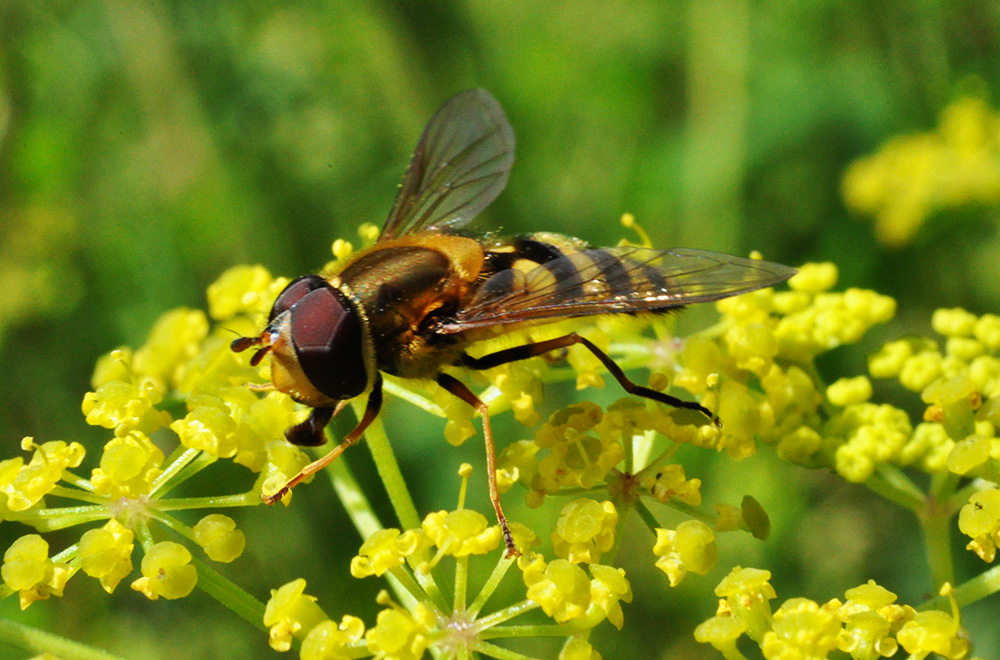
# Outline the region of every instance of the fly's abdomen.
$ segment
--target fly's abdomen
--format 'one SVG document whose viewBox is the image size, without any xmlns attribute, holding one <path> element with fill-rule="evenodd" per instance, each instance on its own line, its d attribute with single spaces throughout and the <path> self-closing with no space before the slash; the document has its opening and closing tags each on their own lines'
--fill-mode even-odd
<svg viewBox="0 0 1000 660">
<path fill-rule="evenodd" d="M 611 312 L 639 311 L 629 309 L 629 302 L 634 301 L 637 290 L 652 296 L 662 293 L 662 309 L 678 308 L 676 291 L 671 291 L 667 277 L 654 260 L 634 259 L 618 248 L 604 249 L 591 247 L 579 239 L 550 233 L 535 233 L 517 237 L 509 243 L 488 251 L 486 259 L 489 271 L 470 306 L 474 308 L 495 301 L 515 301 L 519 307 L 534 307 L 586 305 L 598 302 L 611 306 L 618 299 L 622 308 L 604 310 Z M 567 309 L 565 315 L 573 315 L 572 309 Z M 647 307 L 644 311 L 657 311 Z"/>
</svg>

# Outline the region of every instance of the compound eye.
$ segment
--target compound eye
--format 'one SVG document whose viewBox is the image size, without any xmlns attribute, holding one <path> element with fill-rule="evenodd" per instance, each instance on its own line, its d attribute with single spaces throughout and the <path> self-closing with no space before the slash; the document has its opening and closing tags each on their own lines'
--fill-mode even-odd
<svg viewBox="0 0 1000 660">
<path fill-rule="evenodd" d="M 367 388 L 367 371 L 363 355 L 363 332 L 360 318 L 353 305 L 338 291 L 327 285 L 324 280 L 325 287 L 306 292 L 291 308 L 290 336 L 303 372 L 317 390 L 334 400 L 350 399 L 360 394 Z"/>
<path fill-rule="evenodd" d="M 290 282 L 282 291 L 275 300 L 268 318 L 268 322 L 289 309 L 310 292 L 325 287 L 329 287 L 328 281 L 318 275 L 313 274 L 299 277 Z"/>
</svg>

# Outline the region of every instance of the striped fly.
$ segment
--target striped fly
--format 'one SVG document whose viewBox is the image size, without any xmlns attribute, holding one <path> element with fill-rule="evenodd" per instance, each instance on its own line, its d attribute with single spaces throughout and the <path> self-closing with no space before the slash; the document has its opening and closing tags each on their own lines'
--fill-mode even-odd
<svg viewBox="0 0 1000 660">
<path fill-rule="evenodd" d="M 490 497 L 505 538 L 508 555 L 518 554 L 497 491 L 494 446 L 487 405 L 460 380 L 441 369 L 456 366 L 480 371 L 580 344 L 596 356 L 627 392 L 675 407 L 697 410 L 718 424 L 718 418 L 703 406 L 633 383 L 605 352 L 576 332 L 475 357 L 465 351 L 471 344 L 501 332 L 570 317 L 627 313 L 665 313 L 693 303 L 712 301 L 778 284 L 797 272 L 783 265 L 696 249 L 659 250 L 641 247 L 592 248 L 581 240 L 552 233 L 533 233 L 506 240 L 473 238 L 457 233 L 502 192 L 514 160 L 515 135 L 499 103 L 485 90 L 468 90 L 453 97 L 436 112 L 424 131 L 376 244 L 353 255 L 336 272 L 301 276 L 288 284 L 275 301 L 262 334 L 233 340 L 232 349 L 238 352 L 257 347 L 250 364 L 254 365 L 270 354 L 272 382 L 267 388 L 284 392 L 313 409 L 305 421 L 286 430 L 286 439 L 295 445 L 314 446 L 325 443 L 324 426 L 353 398 L 367 394 L 367 406 L 357 426 L 328 454 L 308 466 L 265 500 L 272 505 L 304 478 L 322 469 L 358 440 L 379 412 L 382 400 L 382 372 L 403 378 L 432 380 L 482 414 Z"/>
</svg>

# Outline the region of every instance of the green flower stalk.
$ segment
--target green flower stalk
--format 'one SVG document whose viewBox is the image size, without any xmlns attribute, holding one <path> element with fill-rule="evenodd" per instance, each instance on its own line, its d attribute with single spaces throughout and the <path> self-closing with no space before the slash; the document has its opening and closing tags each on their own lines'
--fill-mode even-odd
<svg viewBox="0 0 1000 660">
<path fill-rule="evenodd" d="M 333 595 L 307 593 L 305 580 L 292 573 L 284 586 L 235 584 L 210 565 L 238 562 L 249 539 L 221 509 L 257 506 L 311 460 L 281 435 L 308 412 L 282 393 L 257 391 L 270 380 L 267 362 L 253 368 L 229 350 L 231 332 L 252 335 L 287 282 L 254 265 L 227 270 L 208 290 L 208 312 L 179 308 L 163 315 L 140 348 L 118 348 L 99 360 L 81 409 L 88 423 L 106 429 L 108 440 L 85 473 L 86 450 L 78 442 L 24 440 L 21 448 L 30 455 L 0 461 L 0 513 L 4 523 L 31 529 L 6 550 L 0 570 L 5 598 L 17 593 L 22 609 L 52 597 L 73 597 L 74 578 L 81 572 L 117 598 L 179 599 L 199 588 L 263 631 L 260 643 L 313 660 L 340 658 L 527 658 L 524 639 L 560 638 L 563 660 L 600 658 L 588 636 L 599 625 L 623 628 L 634 592 L 700 582 L 706 619 L 692 634 L 730 659 L 744 657 L 738 645 L 757 644 L 766 659 L 844 657 L 873 660 L 904 650 L 913 657 L 965 658 L 971 647 L 961 623 L 961 607 L 1000 591 L 994 569 L 955 586 L 951 539 L 956 530 L 968 538 L 967 549 L 990 564 L 1000 543 L 1000 316 L 941 309 L 929 321 L 935 335 L 891 340 L 868 358 L 868 372 L 825 383 L 815 360 L 827 351 L 858 342 L 872 326 L 892 320 L 895 301 L 867 290 L 836 291 L 837 269 L 831 264 L 805 264 L 784 291 L 762 290 L 718 302 L 719 322 L 689 337 L 674 339 L 663 317 L 643 316 L 562 322 L 495 338 L 475 347 L 477 355 L 574 331 L 586 337 L 629 371 L 645 370 L 650 388 L 685 392 L 722 417 L 722 429 L 696 413 L 629 396 L 602 406 L 587 399 L 587 390 L 604 385 L 604 366 L 576 345 L 560 359 L 520 361 L 483 371 L 477 394 L 497 414 L 508 411 L 520 426 L 502 444 L 496 476 L 507 501 L 520 496 L 534 510 L 531 529 L 514 519 L 512 530 L 521 558 L 507 558 L 492 514 L 467 505 L 472 466 L 462 465 L 455 508 L 432 509 L 415 498 L 378 421 L 365 434 L 397 520 L 384 525 L 342 461 L 318 476 L 330 479 L 360 535 L 349 570 L 354 579 L 386 581 L 374 621 L 341 611 Z M 844 599 L 819 602 L 798 595 L 779 601 L 767 569 L 721 566 L 730 573 L 708 594 L 721 552 L 742 531 L 764 540 L 770 531 L 767 513 L 749 493 L 739 504 L 711 500 L 702 489 L 715 475 L 681 463 L 680 457 L 707 450 L 735 461 L 765 450 L 784 460 L 788 470 L 824 468 L 911 512 L 924 529 L 935 600 L 907 605 L 874 581 L 844 589 Z M 445 441 L 457 445 L 478 434 L 470 407 L 434 384 L 386 378 L 385 392 L 440 418 Z M 176 496 L 177 487 L 229 460 L 247 472 L 240 492 Z M 554 411 L 543 406 L 546 386 L 559 380 L 576 384 L 581 400 Z M 623 558 L 618 550 L 630 520 L 645 528 L 644 552 Z M 920 416 L 881 400 L 886 383 L 909 395 Z M 665 573 L 658 583 L 635 584 L 629 577 L 646 562 Z M 48 532 L 79 528 L 75 543 L 53 550 Z M 340 239 L 333 247 L 335 260 L 352 255 L 355 246 Z M 243 589 L 272 595 L 265 605 Z M 374 239 L 371 226 L 363 226 L 362 242 Z"/>
</svg>

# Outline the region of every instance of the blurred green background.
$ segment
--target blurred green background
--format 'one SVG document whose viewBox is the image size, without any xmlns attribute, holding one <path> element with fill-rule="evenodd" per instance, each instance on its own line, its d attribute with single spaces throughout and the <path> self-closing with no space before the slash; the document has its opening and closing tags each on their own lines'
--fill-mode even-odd
<svg viewBox="0 0 1000 660">
<path fill-rule="evenodd" d="M 935 130 L 941 110 L 964 93 L 990 100 L 1000 89 L 1000 10 L 996 2 L 749 2 L 734 0 L 520 3 L 492 2 L 170 2 L 1 0 L 0 5 L 0 443 L 3 458 L 16 454 L 21 436 L 81 441 L 96 453 L 108 432 L 86 426 L 79 409 L 96 357 L 119 345 L 139 346 L 157 316 L 175 306 L 204 306 L 204 290 L 226 267 L 259 262 L 278 275 L 302 275 L 327 261 L 335 237 L 353 238 L 358 223 L 383 221 L 420 130 L 438 105 L 462 88 L 485 87 L 503 104 L 518 137 L 517 161 L 507 189 L 477 223 L 482 229 L 563 231 L 603 245 L 618 242 L 622 212 L 633 212 L 659 246 L 690 246 L 743 254 L 755 248 L 777 262 L 832 260 L 841 268 L 841 286 L 873 288 L 900 300 L 898 321 L 821 364 L 829 379 L 863 370 L 864 356 L 886 338 L 928 330 L 932 309 L 963 305 L 975 313 L 1000 312 L 1000 248 L 994 203 L 961 204 L 935 212 L 908 243 L 890 248 L 878 243 L 870 221 L 847 211 L 840 188 L 845 168 L 894 136 Z M 916 524 L 869 494 L 825 475 L 796 473 L 762 455 L 737 464 L 690 452 L 690 471 L 706 479 L 706 496 L 736 501 L 748 492 L 766 504 L 775 533 L 768 544 L 727 536 L 719 571 L 672 591 L 647 559 L 623 560 L 637 591 L 622 634 L 605 625 L 592 638 L 605 657 L 716 657 L 693 642 L 691 629 L 715 610 L 710 588 L 733 563 L 772 569 L 780 599 L 801 595 L 823 601 L 871 577 L 915 603 L 925 597 L 926 571 Z M 181 603 L 149 602 L 123 585 L 108 599 L 93 580 L 76 578 L 62 600 L 39 603 L 22 615 L 9 598 L 0 613 L 136 658 L 273 657 L 262 635 L 198 592 Z M 354 613 L 373 623 L 377 583 L 350 579 L 346 564 L 360 540 L 321 480 L 284 511 L 257 509 L 235 513 L 251 542 L 246 556 L 223 570 L 258 597 L 300 575 L 331 616 Z M 421 414 L 390 400 L 386 416 L 389 432 L 412 438 L 397 448 L 422 510 L 455 505 L 458 463 L 482 464 L 479 442 L 445 452 L 440 421 L 427 416 L 418 442 L 403 417 Z M 982 656 L 999 654 L 995 597 L 967 612 Z M 380 489 L 364 449 L 347 458 L 374 498 Z M 636 526 L 622 546 L 623 557 L 645 558 L 652 538 Z M 75 541 L 78 530 L 48 537 L 56 549 Z M 233 467 L 231 493 L 249 484 L 246 472 Z M 23 531 L 8 524 L 2 532 L 5 542 Z M 513 517 L 529 516 L 514 495 Z M 556 390 L 551 405 L 573 394 Z"/>
</svg>

